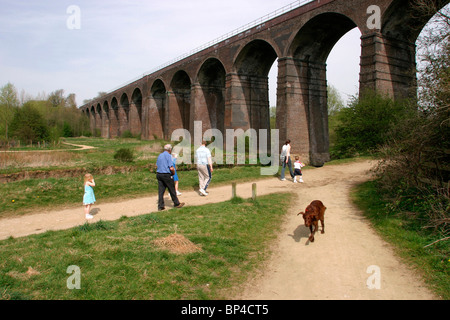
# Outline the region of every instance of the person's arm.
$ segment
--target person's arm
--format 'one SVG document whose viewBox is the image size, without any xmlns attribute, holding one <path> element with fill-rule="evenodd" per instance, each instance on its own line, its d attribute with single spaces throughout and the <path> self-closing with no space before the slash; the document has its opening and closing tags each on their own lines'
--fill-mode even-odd
<svg viewBox="0 0 450 320">
<path fill-rule="evenodd" d="M 213 167 L 212 158 L 210 157 L 208 157 L 208 162 L 210 167 L 210 171 L 213 172 Z"/>
<path fill-rule="evenodd" d="M 169 168 L 171 175 L 174 175 L 175 173 L 175 169 L 174 169 L 172 157 L 168 151 L 165 158 L 166 162 L 166 166 Z"/>
<path fill-rule="evenodd" d="M 212 171 L 213 173 L 213 167 L 212 156 L 208 148 L 208 154 L 207 158 L 211 173 Z"/>
<path fill-rule="evenodd" d="M 92 181 L 87 181 L 86 183 L 88 186 L 95 187 L 95 182 L 93 178 Z"/>
</svg>

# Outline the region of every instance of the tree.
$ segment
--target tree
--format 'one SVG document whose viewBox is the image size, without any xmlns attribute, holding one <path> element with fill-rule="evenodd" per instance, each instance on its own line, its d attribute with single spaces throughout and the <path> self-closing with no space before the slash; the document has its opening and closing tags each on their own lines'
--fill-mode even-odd
<svg viewBox="0 0 450 320">
<path fill-rule="evenodd" d="M 327 98 L 328 114 L 329 116 L 333 116 L 337 114 L 343 107 L 344 109 L 344 102 L 337 88 L 330 84 L 327 87 Z"/>
<path fill-rule="evenodd" d="M 65 105 L 64 90 L 62 89 L 60 89 L 55 91 L 50 94 L 48 100 L 51 104 L 54 107 L 63 106 Z"/>
<path fill-rule="evenodd" d="M 22 141 L 27 142 L 48 141 L 49 137 L 49 130 L 42 115 L 33 106 L 32 102 L 26 102 L 21 108 L 17 108 L 16 110 L 10 126 L 12 136 L 16 137 Z"/>
<path fill-rule="evenodd" d="M 12 118 L 14 109 L 19 106 L 19 102 L 16 88 L 10 82 L 0 89 L 0 116 L 4 119 L 2 119 L 5 126 L 5 137 L 8 141 L 8 124 Z"/>
<path fill-rule="evenodd" d="M 440 5 L 434 1 L 430 0 L 415 0 L 415 13 L 419 18 L 423 16 L 431 16 L 437 12 L 428 24 L 429 26 L 423 30 L 417 42 L 418 48 L 418 58 L 420 61 L 418 73 L 419 98 L 419 102 L 422 109 L 428 112 L 444 112 L 448 113 L 450 106 L 450 63 L 449 59 L 450 47 L 450 7 L 448 6 L 439 11 Z"/>
</svg>

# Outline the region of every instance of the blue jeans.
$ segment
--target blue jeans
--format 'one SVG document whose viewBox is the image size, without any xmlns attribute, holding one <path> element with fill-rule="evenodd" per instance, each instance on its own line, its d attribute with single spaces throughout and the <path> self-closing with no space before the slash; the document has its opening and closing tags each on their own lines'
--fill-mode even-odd
<svg viewBox="0 0 450 320">
<path fill-rule="evenodd" d="M 291 160 L 289 156 L 288 158 L 288 162 L 286 163 L 286 158 L 285 156 L 282 160 L 282 168 L 280 176 L 281 179 L 284 179 L 285 177 L 285 172 L 286 164 L 289 167 L 289 171 L 290 171 L 291 178 L 294 178 L 294 174 L 292 168 Z"/>
</svg>

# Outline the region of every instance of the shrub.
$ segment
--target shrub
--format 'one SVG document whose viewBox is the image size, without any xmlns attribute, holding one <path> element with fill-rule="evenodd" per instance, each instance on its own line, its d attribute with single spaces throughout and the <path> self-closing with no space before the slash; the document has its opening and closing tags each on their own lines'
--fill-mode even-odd
<svg viewBox="0 0 450 320">
<path fill-rule="evenodd" d="M 332 155 L 337 158 L 343 158 L 363 154 L 369 154 L 385 143 L 388 137 L 388 133 L 397 121 L 405 116 L 410 108 L 408 103 L 404 101 L 395 101 L 388 97 L 372 92 L 366 92 L 362 97 L 353 101 L 347 108 L 343 108 L 337 115 L 337 123 L 335 133 L 336 142 L 331 151 Z"/>
<path fill-rule="evenodd" d="M 127 139 L 128 138 L 134 138 L 134 137 L 130 130 L 126 130 L 121 134 L 121 138 Z"/>
<path fill-rule="evenodd" d="M 123 162 L 133 162 L 134 160 L 134 154 L 132 150 L 128 148 L 122 148 L 118 150 L 117 150 L 114 155 L 114 159 Z"/>
</svg>

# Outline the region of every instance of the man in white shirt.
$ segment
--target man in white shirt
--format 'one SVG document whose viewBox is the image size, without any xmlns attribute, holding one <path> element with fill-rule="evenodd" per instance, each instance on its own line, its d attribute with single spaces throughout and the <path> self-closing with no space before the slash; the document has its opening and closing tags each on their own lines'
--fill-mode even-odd
<svg viewBox="0 0 450 320">
<path fill-rule="evenodd" d="M 213 168 L 212 163 L 212 159 L 210 150 L 206 146 L 206 141 L 202 141 L 202 145 L 196 150 L 197 166 L 198 173 L 199 179 L 199 191 L 201 195 L 206 196 L 209 194 L 205 191 L 208 187 L 212 177 Z"/>
</svg>

